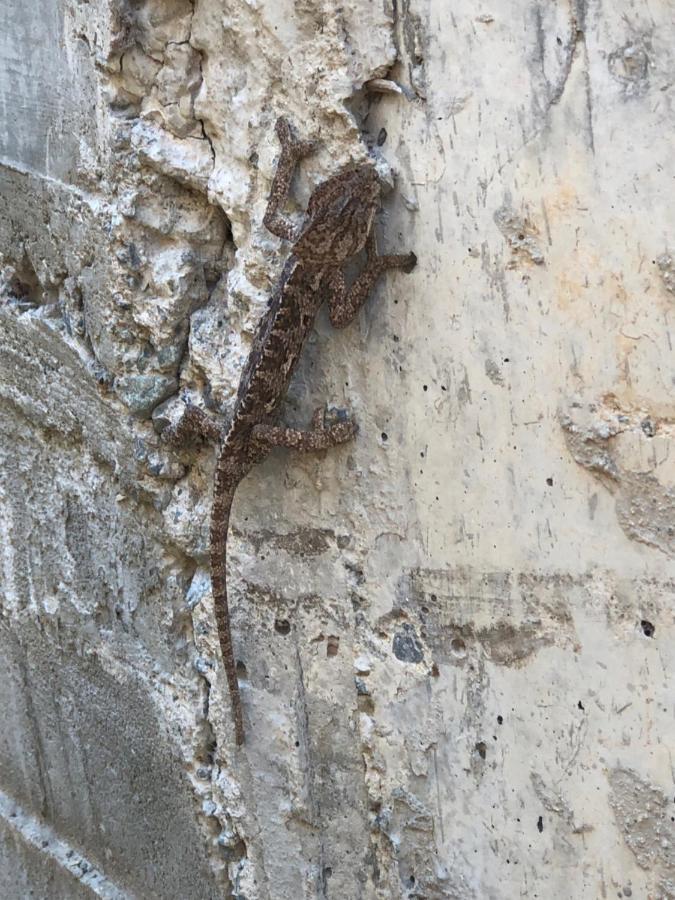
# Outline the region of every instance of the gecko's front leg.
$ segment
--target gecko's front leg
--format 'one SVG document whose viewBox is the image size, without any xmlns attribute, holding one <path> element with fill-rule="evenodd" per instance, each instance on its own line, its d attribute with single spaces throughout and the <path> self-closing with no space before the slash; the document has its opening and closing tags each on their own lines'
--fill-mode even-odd
<svg viewBox="0 0 675 900">
<path fill-rule="evenodd" d="M 411 272 L 416 263 L 415 253 L 388 255 L 378 255 L 374 227 L 369 233 L 366 245 L 366 265 L 350 289 L 346 289 L 343 271 L 340 267 L 333 270 L 328 285 L 328 294 L 329 316 L 332 325 L 337 328 L 343 328 L 351 322 L 367 299 L 380 275 L 390 269 L 401 269 L 406 272 Z"/>
<path fill-rule="evenodd" d="M 293 175 L 298 162 L 316 149 L 317 142 L 299 139 L 287 119 L 280 117 L 277 122 L 275 129 L 281 145 L 281 151 L 271 188 L 267 207 L 263 220 L 265 227 L 273 234 L 283 239 L 291 241 L 295 239 L 297 230 L 292 221 L 283 215 L 280 210 L 287 200 Z"/>
</svg>

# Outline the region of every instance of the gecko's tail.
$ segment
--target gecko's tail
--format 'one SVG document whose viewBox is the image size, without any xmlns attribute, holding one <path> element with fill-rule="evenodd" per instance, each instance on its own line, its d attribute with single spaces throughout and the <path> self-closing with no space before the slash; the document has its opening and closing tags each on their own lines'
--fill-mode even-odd
<svg viewBox="0 0 675 900">
<path fill-rule="evenodd" d="M 230 512 L 238 480 L 217 466 L 210 529 L 210 562 L 213 600 L 220 647 L 228 684 L 237 745 L 243 744 L 244 738 L 242 707 L 233 648 L 227 594 L 226 572 L 227 568 L 226 555 Z"/>
</svg>

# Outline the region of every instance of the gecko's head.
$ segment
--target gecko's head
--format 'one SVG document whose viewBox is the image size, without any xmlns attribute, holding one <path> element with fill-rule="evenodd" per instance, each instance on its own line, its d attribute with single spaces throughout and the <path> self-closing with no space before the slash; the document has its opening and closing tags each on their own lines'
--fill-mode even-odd
<svg viewBox="0 0 675 900">
<path fill-rule="evenodd" d="M 311 195 L 302 229 L 293 249 L 294 254 L 312 264 L 340 263 L 357 253 L 364 247 L 380 200 L 380 183 L 375 168 L 367 163 L 344 169 L 317 187 Z"/>
</svg>

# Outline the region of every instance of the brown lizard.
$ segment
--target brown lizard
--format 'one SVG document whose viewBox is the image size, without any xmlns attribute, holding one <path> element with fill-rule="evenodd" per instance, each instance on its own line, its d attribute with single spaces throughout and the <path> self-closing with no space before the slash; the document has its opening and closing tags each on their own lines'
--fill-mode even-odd
<svg viewBox="0 0 675 900">
<path fill-rule="evenodd" d="M 276 420 L 303 345 L 324 299 L 328 301 L 330 322 L 339 329 L 347 325 L 358 313 L 379 275 L 388 269 L 400 268 L 411 272 L 416 262 L 416 255 L 378 255 L 373 225 L 380 198 L 380 182 L 372 164 L 350 165 L 320 185 L 312 192 L 304 220 L 298 228 L 280 213 L 288 196 L 292 177 L 298 161 L 313 150 L 316 143 L 299 140 L 287 120 L 281 117 L 275 127 L 282 148 L 263 222 L 270 232 L 293 243 L 291 254 L 259 325 L 241 378 L 231 420 L 225 428 L 197 406 L 188 405 L 178 423 L 164 433 L 173 443 L 198 434 L 218 444 L 210 527 L 210 561 L 213 597 L 220 645 L 229 688 L 237 745 L 244 742 L 243 715 L 231 635 L 226 586 L 226 548 L 230 512 L 236 487 L 254 465 L 262 461 L 274 445 L 305 451 L 320 451 L 353 439 L 357 429 L 353 421 L 346 420 L 326 426 L 323 407 L 315 411 L 309 431 L 285 427 Z M 346 262 L 365 248 L 366 265 L 351 287 L 346 287 L 343 269 Z"/>
</svg>

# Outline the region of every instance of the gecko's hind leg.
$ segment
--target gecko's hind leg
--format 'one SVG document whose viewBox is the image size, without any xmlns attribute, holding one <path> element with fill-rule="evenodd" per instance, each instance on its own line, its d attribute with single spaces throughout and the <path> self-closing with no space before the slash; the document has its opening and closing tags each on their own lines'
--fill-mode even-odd
<svg viewBox="0 0 675 900">
<path fill-rule="evenodd" d="M 219 443 L 223 436 L 224 430 L 218 422 L 197 406 L 187 405 L 180 419 L 173 425 L 168 426 L 162 433 L 164 440 L 175 446 L 179 446 L 197 438 L 204 438 L 215 443 Z"/>
<path fill-rule="evenodd" d="M 294 129 L 286 118 L 282 117 L 277 120 L 275 129 L 281 145 L 281 151 L 271 188 L 267 207 L 263 220 L 264 225 L 271 233 L 285 240 L 294 240 L 297 230 L 293 223 L 285 216 L 280 211 L 287 200 L 293 175 L 298 162 L 316 149 L 317 142 L 299 139 Z"/>
<path fill-rule="evenodd" d="M 351 421 L 338 422 L 332 425 L 326 425 L 324 421 L 325 411 L 324 407 L 320 407 L 315 412 L 312 418 L 311 427 L 308 431 L 281 426 L 261 424 L 254 427 L 252 433 L 252 439 L 268 446 L 280 446 L 304 452 L 318 451 L 328 449 L 353 439 L 358 429 L 355 423 Z"/>
</svg>

